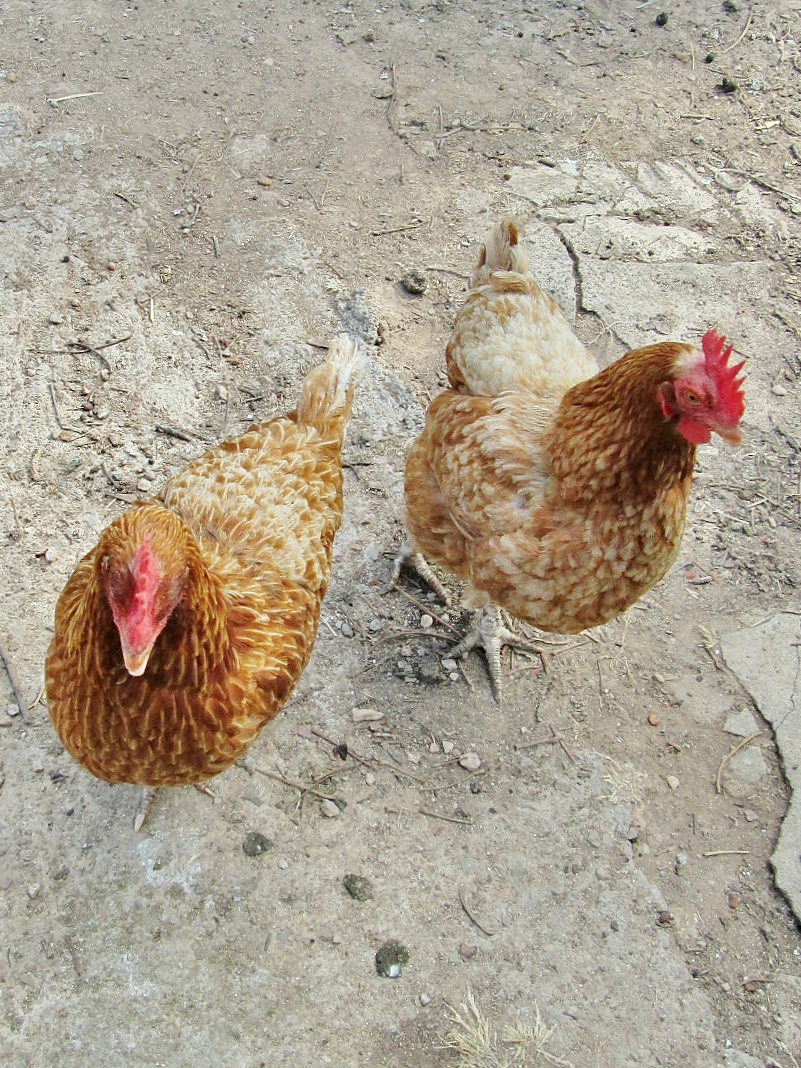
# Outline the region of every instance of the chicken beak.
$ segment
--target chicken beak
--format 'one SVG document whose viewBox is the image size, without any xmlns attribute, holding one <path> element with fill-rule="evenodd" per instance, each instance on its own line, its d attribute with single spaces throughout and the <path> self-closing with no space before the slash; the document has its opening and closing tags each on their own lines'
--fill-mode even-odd
<svg viewBox="0 0 801 1068">
<path fill-rule="evenodd" d="M 122 642 L 122 653 L 125 666 L 129 674 L 134 677 L 141 677 L 145 672 L 152 649 L 152 644 L 143 650 L 134 650 Z"/>
<path fill-rule="evenodd" d="M 728 443 L 735 446 L 741 444 L 741 433 L 738 427 L 729 427 L 717 425 L 713 429 Z"/>
</svg>

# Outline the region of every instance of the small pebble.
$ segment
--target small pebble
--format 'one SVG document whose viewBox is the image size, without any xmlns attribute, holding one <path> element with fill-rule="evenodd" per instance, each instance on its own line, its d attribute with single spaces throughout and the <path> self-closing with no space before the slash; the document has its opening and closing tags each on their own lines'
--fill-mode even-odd
<svg viewBox="0 0 801 1068">
<path fill-rule="evenodd" d="M 341 633 L 344 637 L 351 638 L 355 635 L 353 629 L 347 621 L 344 621 L 341 628 Z"/>
<path fill-rule="evenodd" d="M 477 946 L 463 944 L 459 946 L 458 952 L 460 957 L 466 962 L 468 962 L 474 958 L 477 952 Z"/>
<path fill-rule="evenodd" d="M 383 620 L 375 616 L 368 625 L 369 630 L 374 633 L 379 631 L 383 628 L 384 624 Z M 344 631 L 344 625 L 343 628 Z"/>
<path fill-rule="evenodd" d="M 443 741 L 442 746 L 443 752 L 447 755 L 453 752 L 455 745 L 452 741 Z"/>
<path fill-rule="evenodd" d="M 647 721 L 651 726 L 658 726 L 660 722 L 659 718 L 653 713 L 648 716 Z"/>
<path fill-rule="evenodd" d="M 402 972 L 402 968 L 409 960 L 408 949 L 401 943 L 394 940 L 389 940 L 382 945 L 376 953 L 375 958 L 376 968 L 379 975 L 389 978 L 399 978 Z"/>
<path fill-rule="evenodd" d="M 49 315 L 48 322 L 52 325 L 59 325 L 63 323 L 63 318 L 58 312 L 54 312 Z"/>
<path fill-rule="evenodd" d="M 747 822 L 755 822 L 758 818 L 758 814 L 754 811 L 746 808 L 743 812 L 744 817 Z"/>
<path fill-rule="evenodd" d="M 322 801 L 320 808 L 322 815 L 328 818 L 337 818 L 340 814 L 340 809 L 336 802 L 327 798 Z"/>
<path fill-rule="evenodd" d="M 366 901 L 372 899 L 374 891 L 371 881 L 367 878 L 356 874 L 348 873 L 343 878 L 343 885 L 350 896 L 357 901 Z"/>
<path fill-rule="evenodd" d="M 667 784 L 671 790 L 675 791 L 679 788 L 680 782 L 676 776 L 671 775 L 666 778 Z"/>
<path fill-rule="evenodd" d="M 665 676 L 660 673 L 654 672 L 652 677 L 654 681 L 660 684 L 664 684 L 666 680 L 665 681 Z"/>
<path fill-rule="evenodd" d="M 668 22 L 668 13 L 662 12 L 656 16 L 655 21 L 656 25 L 662 27 L 666 26 Z"/>
<path fill-rule="evenodd" d="M 432 616 L 428 614 L 423 614 L 420 618 L 420 626 L 424 629 L 428 629 L 432 626 L 434 621 Z"/>
<path fill-rule="evenodd" d="M 257 184 L 262 187 L 266 188 L 270 188 L 272 186 L 273 180 L 270 176 L 265 176 L 263 177 L 257 178 Z"/>
<path fill-rule="evenodd" d="M 686 853 L 682 852 L 677 852 L 675 859 L 675 868 L 677 869 L 681 867 L 686 866 L 688 862 L 688 857 Z"/>
<path fill-rule="evenodd" d="M 479 757 L 475 752 L 471 751 L 459 758 L 458 762 L 461 767 L 470 772 L 476 772 L 481 766 L 481 761 Z"/>
<path fill-rule="evenodd" d="M 352 718 L 355 723 L 376 722 L 382 721 L 386 716 L 376 709 L 364 707 L 366 708 L 355 708 L 352 712 Z"/>
<path fill-rule="evenodd" d="M 253 857 L 261 854 L 272 848 L 274 843 L 261 833 L 257 832 L 250 832 L 244 839 L 242 847 L 246 855 Z"/>
<path fill-rule="evenodd" d="M 740 903 L 740 899 L 738 894 L 734 892 L 729 892 L 727 897 L 729 909 L 735 910 L 739 907 Z"/>
<path fill-rule="evenodd" d="M 290 203 L 288 199 L 282 198 L 278 198 L 277 202 L 279 206 L 284 207 L 284 208 L 289 207 Z"/>
<path fill-rule="evenodd" d="M 10 71 L 7 75 L 7 81 L 12 84 L 16 82 L 18 77 L 15 71 Z"/>
<path fill-rule="evenodd" d="M 331 939 L 332 944 L 337 946 L 342 944 L 342 938 L 337 935 L 333 935 Z"/>
<path fill-rule="evenodd" d="M 424 1007 L 428 1006 L 431 1002 L 431 997 L 425 993 L 421 993 L 418 998 L 420 1005 Z"/>
<path fill-rule="evenodd" d="M 136 485 L 137 490 L 143 493 L 149 493 L 152 487 L 152 483 L 149 479 L 145 478 L 141 478 Z"/>
<path fill-rule="evenodd" d="M 19 715 L 21 710 L 18 705 L 14 704 L 10 704 L 6 706 L 6 714 L 10 717 L 15 717 Z"/>
<path fill-rule="evenodd" d="M 82 149 L 76 146 L 72 153 L 73 160 L 77 161 L 81 161 L 84 157 L 84 153 Z"/>
<path fill-rule="evenodd" d="M 401 282 L 402 287 L 411 295 L 422 295 L 428 289 L 428 279 L 424 272 L 416 269 L 411 269 L 402 276 Z"/>
<path fill-rule="evenodd" d="M 365 779 L 366 785 L 371 786 L 375 785 L 376 779 L 375 775 L 371 772 L 367 772 L 365 775 Z"/>
<path fill-rule="evenodd" d="M 111 272 L 112 272 L 116 271 L 117 267 L 116 262 L 112 261 L 108 261 L 107 265 L 107 269 Z"/>
<path fill-rule="evenodd" d="M 457 669 L 457 664 L 455 660 L 451 658 L 446 658 L 441 661 L 442 669 L 449 673 L 455 672 Z"/>
<path fill-rule="evenodd" d="M 279 870 L 287 870 L 288 866 L 288 862 L 284 859 L 280 859 L 278 863 Z"/>
<path fill-rule="evenodd" d="M 459 675 L 457 671 L 449 672 L 448 678 L 449 676 L 450 681 L 455 682 L 459 681 Z"/>
<path fill-rule="evenodd" d="M 40 884 L 33 884 L 27 888 L 27 895 L 31 900 L 35 899 L 39 892 L 40 888 Z"/>
<path fill-rule="evenodd" d="M 229 398 L 229 392 L 227 388 L 222 384 L 217 383 L 215 391 L 220 400 L 224 402 L 228 402 Z"/>
<path fill-rule="evenodd" d="M 772 393 L 777 396 L 782 397 L 786 396 L 788 391 L 785 387 L 777 383 L 777 384 L 772 385 L 771 390 Z"/>
</svg>

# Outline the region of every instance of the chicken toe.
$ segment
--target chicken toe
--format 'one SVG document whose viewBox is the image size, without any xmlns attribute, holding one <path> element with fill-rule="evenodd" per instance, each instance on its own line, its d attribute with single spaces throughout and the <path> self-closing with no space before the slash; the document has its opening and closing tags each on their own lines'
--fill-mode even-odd
<svg viewBox="0 0 801 1068">
<path fill-rule="evenodd" d="M 138 832 L 143 826 L 149 815 L 158 792 L 157 788 L 149 787 L 145 787 L 142 791 L 135 812 L 133 826 L 135 832 Z"/>
<path fill-rule="evenodd" d="M 451 651 L 450 656 L 461 658 L 476 646 L 482 647 L 486 656 L 491 683 L 497 703 L 501 706 L 503 697 L 501 662 L 501 650 L 506 645 L 542 656 L 542 650 L 538 645 L 517 635 L 503 624 L 499 607 L 492 605 L 487 605 L 480 609 L 472 629 Z"/>
</svg>

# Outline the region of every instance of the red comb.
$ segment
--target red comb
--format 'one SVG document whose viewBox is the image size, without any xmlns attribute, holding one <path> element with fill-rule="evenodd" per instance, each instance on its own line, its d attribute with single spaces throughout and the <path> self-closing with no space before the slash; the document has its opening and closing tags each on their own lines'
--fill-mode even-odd
<svg viewBox="0 0 801 1068">
<path fill-rule="evenodd" d="M 744 376 L 737 377 L 744 365 L 745 360 L 729 367 L 728 361 L 733 349 L 732 345 L 726 346 L 726 338 L 713 329 L 707 330 L 702 339 L 702 348 L 705 358 L 706 370 L 717 383 L 720 403 L 727 415 L 735 422 L 742 417 L 744 410 L 744 396 L 742 388 Z"/>
</svg>

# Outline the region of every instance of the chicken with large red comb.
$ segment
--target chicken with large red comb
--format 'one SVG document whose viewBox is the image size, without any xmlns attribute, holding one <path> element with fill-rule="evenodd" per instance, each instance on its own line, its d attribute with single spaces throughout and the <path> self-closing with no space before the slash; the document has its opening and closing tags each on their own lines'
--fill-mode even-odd
<svg viewBox="0 0 801 1068">
<path fill-rule="evenodd" d="M 742 363 L 729 363 L 733 347 L 713 328 L 704 334 L 700 346 L 668 341 L 631 351 L 603 370 L 577 338 L 553 299 L 541 290 L 527 268 L 514 223 L 505 220 L 493 228 L 480 255 L 464 305 L 457 314 L 446 352 L 449 387 L 429 404 L 424 430 L 411 448 L 405 472 L 406 513 L 417 566 L 426 579 L 433 575 L 426 558 L 466 583 L 462 604 L 482 610 L 476 627 L 454 651 L 460 655 L 477 643 L 486 649 L 496 696 L 501 692 L 500 653 L 502 643 L 532 647 L 500 625 L 499 606 L 546 631 L 572 633 L 607 622 L 624 611 L 664 576 L 680 551 L 697 447 L 716 433 L 729 443 L 738 444 L 744 405 Z"/>
</svg>

